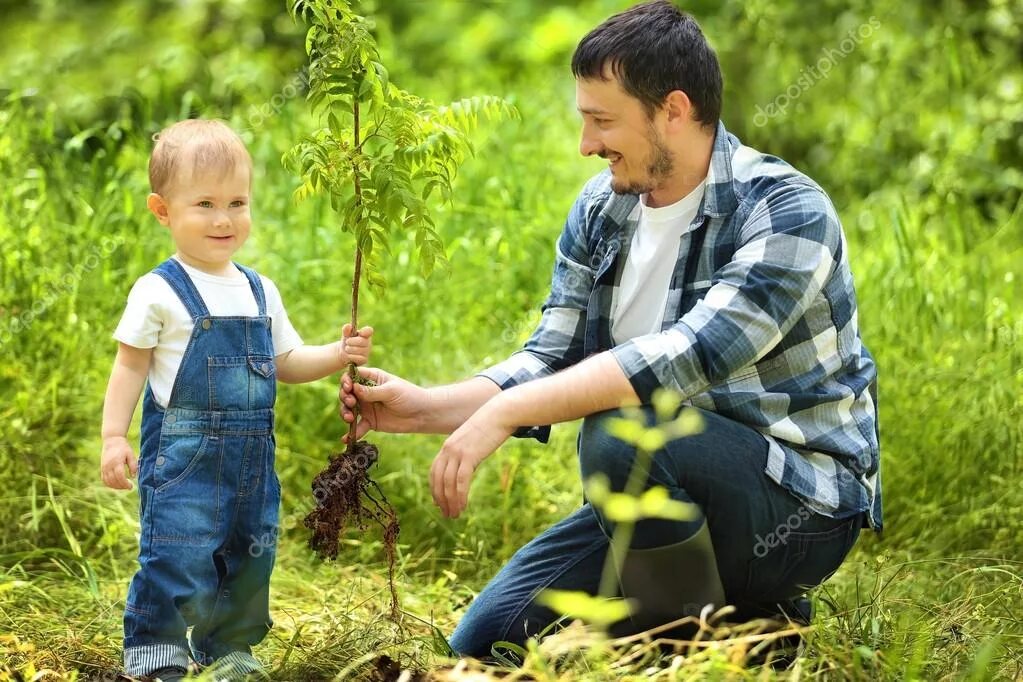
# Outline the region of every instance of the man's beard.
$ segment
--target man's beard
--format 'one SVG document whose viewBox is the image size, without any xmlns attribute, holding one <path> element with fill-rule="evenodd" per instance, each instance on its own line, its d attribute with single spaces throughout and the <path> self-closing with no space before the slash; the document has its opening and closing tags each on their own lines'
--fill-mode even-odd
<svg viewBox="0 0 1023 682">
<path fill-rule="evenodd" d="M 636 179 L 619 179 L 612 177 L 612 190 L 619 194 L 646 194 L 652 192 L 661 180 L 669 176 L 674 171 L 674 156 L 654 130 L 651 127 L 651 133 L 647 139 L 651 146 L 652 157 L 647 165 L 645 177 Z"/>
</svg>

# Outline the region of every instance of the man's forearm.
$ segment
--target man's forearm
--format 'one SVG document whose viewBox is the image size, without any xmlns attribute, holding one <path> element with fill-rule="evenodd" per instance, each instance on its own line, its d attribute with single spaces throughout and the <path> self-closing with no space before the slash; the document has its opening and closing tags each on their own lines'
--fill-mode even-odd
<svg viewBox="0 0 1023 682">
<path fill-rule="evenodd" d="M 427 389 L 430 406 L 422 416 L 422 423 L 417 430 L 421 433 L 442 434 L 450 434 L 461 425 L 484 404 L 502 391 L 493 381 L 483 377 L 474 377 L 459 383 L 440 386 Z"/>
<path fill-rule="evenodd" d="M 553 375 L 527 382 L 506 390 L 486 405 L 485 409 L 492 411 L 494 418 L 511 427 L 553 424 L 576 419 L 598 412 L 619 407 L 625 404 L 638 404 L 639 400 L 629 380 L 611 353 L 603 352 Z"/>
</svg>

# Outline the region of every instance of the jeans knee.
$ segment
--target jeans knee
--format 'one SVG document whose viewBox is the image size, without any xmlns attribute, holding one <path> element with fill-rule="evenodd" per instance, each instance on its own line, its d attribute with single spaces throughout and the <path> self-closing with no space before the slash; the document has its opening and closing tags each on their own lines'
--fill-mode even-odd
<svg viewBox="0 0 1023 682">
<path fill-rule="evenodd" d="M 596 473 L 606 475 L 613 490 L 620 491 L 624 489 L 635 460 L 636 452 L 634 447 L 610 435 L 607 430 L 608 421 L 621 416 L 617 409 L 592 415 L 584 419 L 579 438 L 579 452 L 581 473 L 584 482 Z"/>
</svg>

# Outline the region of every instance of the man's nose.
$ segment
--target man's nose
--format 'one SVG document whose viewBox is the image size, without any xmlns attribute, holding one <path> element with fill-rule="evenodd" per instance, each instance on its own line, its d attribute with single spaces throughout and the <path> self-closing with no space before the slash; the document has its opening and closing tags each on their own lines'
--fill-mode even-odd
<svg viewBox="0 0 1023 682">
<path fill-rule="evenodd" d="M 590 132 L 589 127 L 584 125 L 581 136 L 579 151 L 584 156 L 589 156 L 600 153 L 603 149 L 603 146 L 595 136 Z"/>
</svg>

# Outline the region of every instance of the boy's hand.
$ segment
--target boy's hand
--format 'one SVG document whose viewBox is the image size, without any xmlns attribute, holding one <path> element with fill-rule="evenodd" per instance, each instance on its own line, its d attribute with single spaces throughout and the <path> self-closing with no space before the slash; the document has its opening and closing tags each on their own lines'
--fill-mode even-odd
<svg viewBox="0 0 1023 682">
<path fill-rule="evenodd" d="M 136 477 L 138 469 L 138 463 L 130 445 L 124 436 L 112 436 L 104 439 L 101 462 L 101 478 L 106 486 L 116 489 L 131 489 L 132 485 L 125 474 L 125 467 L 130 471 L 129 476 Z"/>
<path fill-rule="evenodd" d="M 372 346 L 371 338 L 374 331 L 372 327 L 363 327 L 353 336 L 351 324 L 344 324 L 342 331 L 341 352 L 341 361 L 343 366 L 353 363 L 357 365 L 365 365 L 368 361 Z"/>
</svg>

